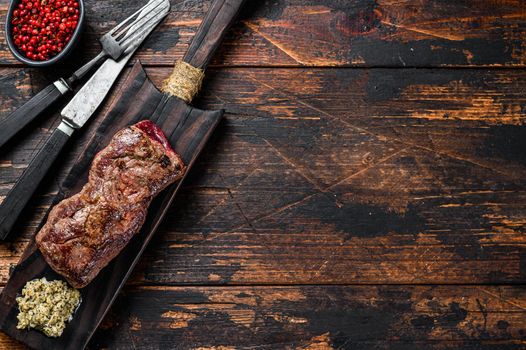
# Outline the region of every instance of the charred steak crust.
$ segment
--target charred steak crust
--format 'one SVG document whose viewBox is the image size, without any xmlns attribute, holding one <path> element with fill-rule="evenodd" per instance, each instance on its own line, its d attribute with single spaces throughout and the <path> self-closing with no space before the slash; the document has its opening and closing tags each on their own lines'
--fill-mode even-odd
<svg viewBox="0 0 526 350">
<path fill-rule="evenodd" d="M 46 223 L 36 236 L 36 242 L 46 261 L 55 271 L 63 276 L 74 288 L 83 288 L 93 280 L 97 275 L 126 245 L 142 226 L 146 217 L 148 207 L 155 196 L 169 185 L 180 179 L 184 175 L 185 167 L 182 160 L 171 147 L 160 129 L 150 121 L 143 121 L 118 132 L 112 139 L 109 145 L 97 154 L 90 168 L 88 181 L 79 193 L 62 201 L 51 210 Z"/>
</svg>

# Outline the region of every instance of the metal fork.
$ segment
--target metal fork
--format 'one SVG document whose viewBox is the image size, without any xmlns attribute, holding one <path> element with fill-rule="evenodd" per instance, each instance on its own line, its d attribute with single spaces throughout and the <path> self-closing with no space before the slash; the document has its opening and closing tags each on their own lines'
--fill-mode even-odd
<svg viewBox="0 0 526 350">
<path fill-rule="evenodd" d="M 102 51 L 93 59 L 75 72 L 71 77 L 67 79 L 67 84 L 70 86 L 83 77 L 93 68 L 102 63 L 108 56 L 117 61 L 123 54 L 128 53 L 134 46 L 134 45 L 142 35 L 150 30 L 152 25 L 158 22 L 159 18 L 165 15 L 167 0 L 151 0 L 150 2 L 123 21 L 99 39 L 102 46 Z"/>
</svg>

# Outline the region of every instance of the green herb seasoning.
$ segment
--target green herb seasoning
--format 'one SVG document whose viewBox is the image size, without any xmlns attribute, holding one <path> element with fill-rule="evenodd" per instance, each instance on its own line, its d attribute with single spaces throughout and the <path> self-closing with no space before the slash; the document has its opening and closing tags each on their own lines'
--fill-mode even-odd
<svg viewBox="0 0 526 350">
<path fill-rule="evenodd" d="M 74 312 L 80 303 L 80 293 L 78 290 L 71 288 L 63 281 L 49 281 L 45 278 L 30 281 L 25 285 L 20 296 L 16 298 L 19 310 L 17 329 L 35 328 L 39 330 L 49 337 L 59 337 L 65 328 L 67 322 L 71 320 Z"/>
</svg>

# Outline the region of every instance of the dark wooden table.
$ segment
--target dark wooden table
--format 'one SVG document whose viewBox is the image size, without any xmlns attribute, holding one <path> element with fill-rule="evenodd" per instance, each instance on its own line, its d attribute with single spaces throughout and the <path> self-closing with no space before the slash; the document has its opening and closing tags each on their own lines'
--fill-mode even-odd
<svg viewBox="0 0 526 350">
<path fill-rule="evenodd" d="M 526 4 L 523 0 L 475 1 L 264 0 L 249 2 L 210 69 L 198 106 L 209 109 L 226 108 L 226 116 L 121 295 L 92 340 L 88 348 L 151 349 L 522 349 L 526 346 Z M 96 38 L 144 0 L 87 0 L 88 23 L 81 47 L 65 66 L 43 70 L 24 68 L 10 56 L 0 32 L 0 117 L 5 116 L 55 78 L 67 73 L 97 53 Z M 137 54 L 158 86 L 169 73 L 174 60 L 182 56 L 211 2 L 207 0 L 172 1 L 172 14 Z M 16 263 L 50 203 L 66 170 L 73 164 L 89 132 L 101 121 L 98 117 L 70 146 L 17 226 L 22 236 L 14 242 L 0 244 L 0 286 L 6 283 L 10 266 Z M 59 120 L 55 112 L 0 153 L 0 196 L 4 196 Z M 23 348 L 0 333 L 0 348 Z M 0 0 L 0 16 L 4 21 L 8 0 Z"/>
</svg>

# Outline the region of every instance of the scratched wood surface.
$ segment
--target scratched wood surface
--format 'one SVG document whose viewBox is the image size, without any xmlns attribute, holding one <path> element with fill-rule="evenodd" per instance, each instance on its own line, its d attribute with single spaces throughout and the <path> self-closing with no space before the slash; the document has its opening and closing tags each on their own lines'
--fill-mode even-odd
<svg viewBox="0 0 526 350">
<path fill-rule="evenodd" d="M 335 1 L 275 0 L 249 3 L 208 72 L 202 95 L 194 104 L 205 109 L 226 108 L 225 117 L 116 304 L 90 344 L 90 348 L 267 349 L 523 349 L 526 345 L 526 82 L 526 4 L 522 1 Z M 78 55 L 59 69 L 36 70 L 22 67 L 12 59 L 0 37 L 0 118 L 7 114 L 45 85 L 96 53 L 95 37 L 112 26 L 125 8 L 139 5 L 139 1 L 106 1 L 88 2 L 89 24 Z M 137 54 L 158 87 L 175 59 L 181 58 L 211 1 L 175 1 L 169 18 Z M 16 241 L 0 244 L 0 288 L 7 281 L 10 266 L 16 263 L 82 146 L 100 121 L 98 117 L 75 139 L 33 200 L 17 228 L 21 234 Z M 0 151 L 0 200 L 7 192 L 59 119 L 55 112 Z M 0 348 L 22 348 L 7 337 L 0 334 Z M 7 0 L 0 0 L 0 17 L 4 16 Z"/>
<path fill-rule="evenodd" d="M 299 66 L 305 65 L 324 66 L 440 66 L 462 65 L 469 66 L 524 66 L 526 62 L 526 47 L 523 40 L 526 35 L 526 15 L 524 0 L 465 0 L 457 1 L 435 0 L 403 1 L 389 0 L 262 0 L 248 2 L 240 19 L 218 55 L 215 64 L 230 66 L 234 65 Z M 172 0 L 172 12 L 166 21 L 153 35 L 138 56 L 146 64 L 171 65 L 174 58 L 182 58 L 211 0 Z M 140 6 L 142 0 L 103 0 L 99 1 L 87 1 L 87 26 L 81 51 L 81 57 L 91 57 L 97 53 L 98 47 L 94 43 L 100 35 L 108 30 L 124 17 L 123 10 Z M 17 64 L 7 50 L 2 27 L 0 31 L 0 64 Z M 0 15 L 4 19 L 9 0 L 0 0 Z"/>
</svg>

